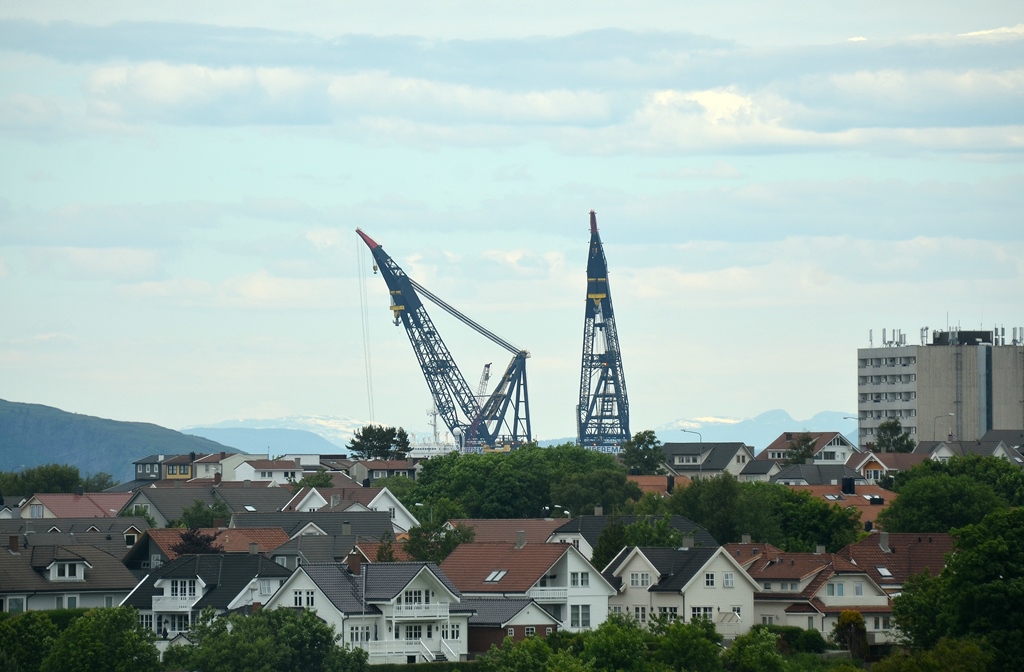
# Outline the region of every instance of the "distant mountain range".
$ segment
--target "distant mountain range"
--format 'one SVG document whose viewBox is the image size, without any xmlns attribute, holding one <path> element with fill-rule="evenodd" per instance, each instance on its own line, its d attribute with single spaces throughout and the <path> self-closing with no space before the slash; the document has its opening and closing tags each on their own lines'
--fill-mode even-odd
<svg viewBox="0 0 1024 672">
<path fill-rule="evenodd" d="M 252 450 L 244 448 L 246 452 L 267 453 L 270 446 L 270 452 L 280 453 L 315 452 L 333 453 L 345 450 L 355 431 L 368 423 L 345 416 L 289 416 L 275 419 L 241 419 L 224 421 L 210 425 L 184 428 L 182 432 L 221 441 L 222 437 L 228 444 L 243 449 L 242 444 L 253 446 Z M 284 432 L 264 433 L 268 430 L 291 430 L 292 433 Z M 325 447 L 314 438 L 319 438 L 332 445 Z M 309 450 L 300 449 L 302 445 L 310 446 Z M 221 430 L 246 430 L 240 432 Z M 317 444 L 322 447 L 313 449 Z"/>
<path fill-rule="evenodd" d="M 151 454 L 174 454 L 228 452 L 239 451 L 204 438 L 186 435 L 154 424 L 116 421 L 66 412 L 53 407 L 0 400 L 0 470 L 9 471 L 51 463 L 68 464 L 77 467 L 83 476 L 99 472 L 110 473 L 116 480 L 125 481 L 134 477 L 132 462 Z"/>
<path fill-rule="evenodd" d="M 312 454 L 333 454 L 346 452 L 344 448 L 311 431 L 285 428 L 205 427 L 195 427 L 182 430 L 185 434 L 203 437 L 246 453 L 267 454 L 273 457 L 289 453 Z"/>
</svg>

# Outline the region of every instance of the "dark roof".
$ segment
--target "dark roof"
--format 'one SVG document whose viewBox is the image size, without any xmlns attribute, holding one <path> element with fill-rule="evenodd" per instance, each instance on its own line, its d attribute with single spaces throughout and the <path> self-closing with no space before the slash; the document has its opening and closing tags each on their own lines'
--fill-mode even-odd
<svg viewBox="0 0 1024 672">
<path fill-rule="evenodd" d="M 393 534 L 393 526 L 388 511 L 302 512 L 246 513 L 237 512 L 232 516 L 231 527 L 281 527 L 292 538 L 311 522 L 329 535 L 341 537 L 343 524 L 347 522 L 351 525 L 351 534 L 360 538 L 379 539 L 385 532 Z"/>
<path fill-rule="evenodd" d="M 1021 457 L 1020 453 L 1009 445 L 1000 440 L 979 440 L 975 441 L 925 441 L 918 444 L 914 449 L 914 453 L 933 453 L 941 446 L 945 446 L 955 455 L 960 456 L 977 455 L 983 457 L 993 455 L 998 448 L 1003 447 L 1019 467 L 1024 465 L 1015 459 Z"/>
<path fill-rule="evenodd" d="M 95 547 L 118 558 L 123 558 L 129 549 L 122 532 L 82 532 L 76 533 L 52 532 L 22 534 L 21 544 L 28 547 L 48 545 L 73 546 L 85 544 Z"/>
<path fill-rule="evenodd" d="M 838 484 L 842 483 L 842 478 L 849 477 L 863 482 L 863 476 L 856 471 L 842 464 L 795 464 L 785 466 L 775 475 L 770 478 L 773 483 L 785 480 L 802 480 L 808 485 L 830 485 L 834 480 Z"/>
<path fill-rule="evenodd" d="M 751 475 L 768 474 L 777 466 L 776 462 L 768 460 L 752 460 L 747 462 L 741 471 L 741 475 Z"/>
<path fill-rule="evenodd" d="M 667 462 L 675 471 L 696 471 L 703 469 L 718 471 L 723 470 L 731 464 L 737 453 L 745 447 L 749 453 L 753 456 L 753 448 L 741 442 L 713 442 L 701 443 L 666 443 L 661 446 Z M 672 457 L 678 455 L 704 455 L 701 464 L 676 464 L 672 461 Z"/>
<path fill-rule="evenodd" d="M 131 508 L 137 505 L 139 497 L 144 496 L 159 513 L 168 521 L 180 519 L 185 509 L 193 505 L 196 500 L 201 501 L 209 507 L 216 503 L 212 488 L 207 486 L 199 487 L 182 486 L 183 487 L 149 487 L 138 490 L 125 506 Z"/>
<path fill-rule="evenodd" d="M 88 531 L 95 526 L 96 531 L 122 534 L 133 526 L 141 531 L 151 528 L 145 518 L 135 517 L 110 517 L 108 518 L 62 518 L 28 519 L 20 518 L 0 519 L 0 533 L 7 535 L 26 533 L 38 533 L 47 532 L 54 528 L 61 533 L 80 533 Z"/>
<path fill-rule="evenodd" d="M 1001 441 L 1008 446 L 1019 449 L 1024 445 L 1024 430 L 1016 429 L 989 429 L 982 438 L 982 441 Z"/>
<path fill-rule="evenodd" d="M 659 575 L 649 590 L 653 592 L 678 592 L 704 567 L 717 551 L 719 547 L 689 548 L 685 549 L 673 548 L 641 547 L 637 549 L 653 564 Z M 634 549 L 626 548 L 617 555 L 609 565 L 604 573 L 609 582 L 613 580 L 615 572 Z"/>
<path fill-rule="evenodd" d="M 43 545 L 20 548 L 16 554 L 6 549 L 0 552 L 0 592 L 28 592 L 35 593 L 55 592 L 130 591 L 138 581 L 135 577 L 115 556 L 89 545 L 81 544 L 73 546 Z M 87 563 L 83 580 L 70 582 L 65 581 L 51 582 L 45 574 L 46 569 L 54 560 L 67 561 L 79 561 Z"/>
<path fill-rule="evenodd" d="M 494 598 L 468 597 L 462 599 L 461 606 L 471 608 L 476 612 L 469 618 L 469 626 L 474 627 L 503 627 L 518 614 L 528 607 L 535 604 L 531 598 L 522 597 Z M 555 620 L 555 619 L 537 605 L 538 613 L 548 619 Z"/>
<path fill-rule="evenodd" d="M 404 562 L 364 564 L 361 568 L 361 574 L 352 574 L 345 562 L 303 564 L 301 569 L 318 585 L 325 595 L 339 611 L 349 614 L 359 612 L 380 613 L 373 603 L 388 602 L 401 592 L 422 570 L 433 573 L 457 598 L 461 598 L 460 592 L 436 564 L 429 562 Z M 469 611 L 466 607 L 461 608 L 453 604 L 451 611 Z"/>
<path fill-rule="evenodd" d="M 584 537 L 591 546 L 595 546 L 601 533 L 613 516 L 600 516 L 587 515 L 575 517 L 554 531 L 557 534 L 566 534 L 577 533 Z M 672 515 L 670 522 L 671 526 L 686 535 L 694 537 L 695 546 L 708 546 L 715 547 L 719 545 L 707 530 L 686 518 L 678 515 Z M 639 516 L 631 515 L 616 516 L 623 525 L 635 523 Z M 652 523 L 657 517 L 651 517 Z"/>
<path fill-rule="evenodd" d="M 534 519 L 452 519 L 447 522 L 453 525 L 462 525 L 474 530 L 475 535 L 473 541 L 478 542 L 501 542 L 516 543 L 519 530 L 525 534 L 525 541 L 529 544 L 545 543 L 551 535 L 553 531 L 561 526 L 564 521 L 560 519 L 532 518 Z"/>
<path fill-rule="evenodd" d="M 240 553 L 219 554 L 182 556 L 152 571 L 126 600 L 124 604 L 141 609 L 151 609 L 153 596 L 163 595 L 163 589 L 154 587 L 155 581 L 164 578 L 201 578 L 208 588 L 192 609 L 199 610 L 207 606 L 225 610 L 228 605 L 255 577 L 266 578 L 272 577 L 283 578 L 290 576 L 292 571 L 258 554 Z"/>
<path fill-rule="evenodd" d="M 280 487 L 276 488 L 241 488 L 215 489 L 216 496 L 224 501 L 232 512 L 245 512 L 250 510 L 245 507 L 251 507 L 256 512 L 271 512 L 280 510 L 292 497 L 292 492 L 287 488 Z"/>
<path fill-rule="evenodd" d="M 270 557 L 287 556 L 299 556 L 303 563 L 331 563 L 343 561 L 358 542 L 358 538 L 354 535 L 298 535 L 289 541 L 281 545 L 269 553 Z"/>
</svg>

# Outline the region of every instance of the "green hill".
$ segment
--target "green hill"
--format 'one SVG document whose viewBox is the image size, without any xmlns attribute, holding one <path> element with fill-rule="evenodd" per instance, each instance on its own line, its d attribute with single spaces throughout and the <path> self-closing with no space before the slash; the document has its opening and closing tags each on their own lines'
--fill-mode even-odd
<svg viewBox="0 0 1024 672">
<path fill-rule="evenodd" d="M 174 454 L 226 452 L 240 452 L 207 439 L 185 434 L 149 423 L 124 422 L 71 413 L 47 406 L 0 400 L 0 470 L 5 471 L 51 463 L 68 464 L 78 467 L 83 476 L 101 471 L 111 474 L 118 482 L 133 478 L 132 462 L 151 454 Z"/>
</svg>

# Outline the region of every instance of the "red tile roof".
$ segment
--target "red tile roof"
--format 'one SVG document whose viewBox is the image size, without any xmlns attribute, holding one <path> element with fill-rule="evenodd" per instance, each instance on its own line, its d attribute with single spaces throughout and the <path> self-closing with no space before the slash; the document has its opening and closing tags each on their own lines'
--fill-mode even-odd
<svg viewBox="0 0 1024 672">
<path fill-rule="evenodd" d="M 879 513 L 890 505 L 892 501 L 897 495 L 893 492 L 874 485 L 857 485 L 855 495 L 842 494 L 842 485 L 792 485 L 787 487 L 796 490 L 808 491 L 814 498 L 845 508 L 853 507 L 860 512 L 860 523 L 870 522 L 874 523 Z M 872 504 L 869 497 L 873 495 L 882 499 L 883 504 Z"/>
<path fill-rule="evenodd" d="M 116 517 L 121 508 L 131 499 L 134 493 L 85 493 L 81 495 L 62 493 L 42 493 L 35 495 L 35 499 L 47 509 L 57 518 Z"/>
<path fill-rule="evenodd" d="M 945 567 L 945 556 L 953 551 L 953 542 L 950 535 L 942 533 L 889 533 L 887 537 L 887 551 L 882 548 L 882 534 L 876 531 L 859 542 L 849 545 L 838 553 L 853 562 L 870 576 L 881 586 L 902 586 L 909 577 L 926 570 L 934 577 Z M 885 576 L 879 571 L 880 567 L 886 568 L 891 576 Z"/>
<path fill-rule="evenodd" d="M 248 552 L 250 543 L 257 543 L 259 553 L 267 553 L 286 543 L 290 540 L 287 534 L 280 528 L 201 528 L 200 532 L 206 535 L 213 535 L 217 538 L 214 544 L 223 552 Z M 186 531 L 181 528 L 155 528 L 146 531 L 149 537 L 163 552 L 169 560 L 175 559 L 177 555 L 170 548 L 180 542 L 182 533 Z"/>
<path fill-rule="evenodd" d="M 644 494 L 650 492 L 659 495 L 667 495 L 668 487 L 668 475 L 628 475 L 628 480 L 635 482 Z M 680 486 L 685 484 L 679 481 L 684 478 L 688 481 L 688 477 L 676 477 L 676 484 Z"/>
<path fill-rule="evenodd" d="M 511 543 L 475 543 L 461 544 L 441 565 L 442 570 L 463 593 L 526 593 L 545 573 L 571 546 L 564 544 L 527 544 L 518 549 Z M 507 572 L 500 580 L 489 582 L 484 580 L 494 572 L 499 570 Z"/>
<path fill-rule="evenodd" d="M 783 552 L 781 549 L 770 544 L 764 543 L 733 543 L 722 546 L 745 570 L 754 562 L 765 556 L 777 555 Z"/>
<path fill-rule="evenodd" d="M 378 541 L 360 542 L 356 546 L 371 563 L 376 562 L 377 553 L 382 544 Z M 392 542 L 392 551 L 397 562 L 409 562 L 415 560 L 406 552 L 404 541 L 397 540 Z"/>
</svg>

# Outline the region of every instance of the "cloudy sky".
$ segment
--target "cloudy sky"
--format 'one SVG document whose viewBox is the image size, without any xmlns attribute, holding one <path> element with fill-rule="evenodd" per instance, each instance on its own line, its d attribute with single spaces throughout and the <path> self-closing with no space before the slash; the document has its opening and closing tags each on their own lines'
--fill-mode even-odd
<svg viewBox="0 0 1024 672">
<path fill-rule="evenodd" d="M 1024 15 L 1020 2 L 558 2 L 373 2 L 3 2 L 0 18 L 0 398 L 179 428 L 233 419 L 311 414 L 371 419 L 366 370 L 372 371 L 372 419 L 424 432 L 430 399 L 405 334 L 390 323 L 387 292 L 353 230 L 365 229 L 419 282 L 516 345 L 528 349 L 534 431 L 541 439 L 573 436 L 582 332 L 589 209 L 595 208 L 607 253 L 635 431 L 686 417 L 749 417 L 779 407 L 796 417 L 856 409 L 856 348 L 868 346 L 868 330 L 901 328 L 917 343 L 919 328 L 1024 326 Z M 474 388 L 484 362 L 503 369 L 508 355 L 434 309 L 435 321 Z"/>
</svg>

